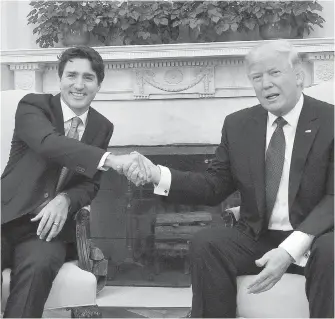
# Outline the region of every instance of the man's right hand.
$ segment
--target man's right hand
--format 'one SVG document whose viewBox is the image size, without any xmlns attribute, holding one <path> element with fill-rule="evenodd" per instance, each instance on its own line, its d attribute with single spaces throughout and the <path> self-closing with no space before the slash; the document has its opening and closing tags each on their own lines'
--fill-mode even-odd
<svg viewBox="0 0 335 319">
<path fill-rule="evenodd" d="M 160 169 L 144 156 L 137 152 L 133 152 L 126 155 L 114 155 L 110 154 L 107 158 L 105 162 L 105 166 L 110 167 L 117 171 L 118 173 L 123 174 L 137 186 L 152 182 L 158 184 L 160 179 Z"/>
<path fill-rule="evenodd" d="M 150 182 L 156 184 L 158 184 L 160 180 L 161 176 L 160 169 L 157 165 L 153 164 L 150 160 L 141 154 L 135 151 L 130 154 L 131 155 L 136 155 L 138 159 L 139 165 L 135 162 L 134 164 L 134 161 L 131 165 L 127 165 L 123 167 L 123 174 L 130 180 L 135 184 L 139 181 L 137 177 L 140 172 L 143 171 L 147 172 L 147 176 L 146 182 L 148 183 Z"/>
</svg>

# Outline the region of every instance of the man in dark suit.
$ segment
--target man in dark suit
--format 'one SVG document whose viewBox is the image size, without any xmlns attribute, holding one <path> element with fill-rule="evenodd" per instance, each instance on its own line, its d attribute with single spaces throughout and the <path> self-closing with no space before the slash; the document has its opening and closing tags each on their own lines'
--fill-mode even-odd
<svg viewBox="0 0 335 319">
<path fill-rule="evenodd" d="M 75 241 L 74 215 L 78 210 L 91 202 L 98 191 L 102 171 L 122 165 L 128 161 L 136 161 L 137 155 L 114 156 L 106 151 L 113 132 L 113 124 L 90 106 L 104 78 L 104 65 L 101 57 L 94 49 L 87 47 L 68 48 L 60 57 L 58 68 L 61 92 L 55 96 L 48 94 L 28 94 L 19 102 L 15 119 L 15 126 L 9 160 L 1 178 L 1 241 L 2 246 L 1 269 L 12 268 L 11 276 L 10 293 L 4 313 L 4 317 L 42 317 L 42 312 L 54 279 L 65 260 L 67 244 Z"/>
<path fill-rule="evenodd" d="M 234 113 L 226 117 L 223 125 L 221 142 L 216 151 L 215 157 L 205 173 L 183 172 L 154 165 L 146 159 L 146 165 L 151 171 L 156 194 L 167 196 L 166 200 L 189 204 L 217 205 L 238 189 L 241 195 L 240 218 L 236 227 L 207 229 L 196 234 L 191 245 L 191 273 L 193 296 L 191 317 L 236 317 L 236 277 L 240 275 L 257 274 L 255 280 L 248 288 L 249 293 L 260 293 L 272 288 L 287 270 L 304 273 L 306 277 L 306 293 L 309 301 L 311 317 L 334 317 L 334 205 L 333 201 L 334 117 L 333 106 L 302 94 L 304 75 L 298 54 L 287 41 L 279 40 L 264 43 L 250 51 L 246 58 L 247 72 L 260 104 Z M 129 179 L 135 181 L 140 170 L 135 163 L 122 168 Z"/>
</svg>

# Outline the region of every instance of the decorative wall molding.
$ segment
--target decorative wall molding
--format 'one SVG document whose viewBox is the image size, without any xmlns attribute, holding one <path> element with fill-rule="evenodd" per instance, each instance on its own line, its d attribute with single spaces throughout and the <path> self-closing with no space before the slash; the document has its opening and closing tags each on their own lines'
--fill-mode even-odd
<svg viewBox="0 0 335 319">
<path fill-rule="evenodd" d="M 334 52 L 318 52 L 314 53 L 309 53 L 305 54 L 303 60 L 306 61 L 324 60 L 328 60 L 333 61 L 334 59 Z"/>
<path fill-rule="evenodd" d="M 314 64 L 314 79 L 313 83 L 315 84 L 332 79 L 334 76 L 334 65 L 326 61 L 320 60 L 322 61 L 316 61 Z"/>
<path fill-rule="evenodd" d="M 32 90 L 34 86 L 34 74 L 31 72 L 20 72 L 20 76 L 15 76 L 15 87 L 16 89 L 27 90 Z"/>
<path fill-rule="evenodd" d="M 106 63 L 106 75 L 100 91 L 97 96 L 97 100 L 128 100 L 151 99 L 201 98 L 224 97 L 240 97 L 255 96 L 245 73 L 244 66 L 244 57 L 251 48 L 259 43 L 259 41 L 237 41 L 235 42 L 183 44 L 132 46 L 99 47 L 95 48 L 102 56 Z M 57 68 L 57 57 L 65 48 L 51 48 L 49 49 L 21 50 L 2 51 L 1 63 L 7 65 L 14 74 L 13 88 L 55 93 L 59 91 Z M 334 39 L 329 38 L 321 39 L 306 39 L 290 40 L 301 54 L 307 76 L 307 86 L 333 78 L 334 52 Z"/>
<path fill-rule="evenodd" d="M 105 61 L 127 61 L 146 60 L 177 59 L 207 57 L 238 56 L 244 56 L 249 50 L 261 41 L 235 41 L 233 42 L 199 43 L 170 44 L 162 45 L 115 46 L 107 46 L 95 48 L 102 56 Z M 57 57 L 65 48 L 49 48 L 47 49 L 13 50 L 2 51 L 1 63 L 12 64 L 18 63 L 39 62 L 50 63 L 57 62 Z M 315 52 L 334 52 L 334 38 L 310 38 L 308 39 L 297 39 L 289 41 L 302 53 Z"/>
<path fill-rule="evenodd" d="M 150 94 L 154 94 L 157 90 L 160 94 L 181 93 L 183 92 L 188 93 L 194 93 L 199 94 L 199 97 L 205 97 L 214 96 L 215 92 L 214 83 L 214 66 L 206 67 L 187 67 L 182 68 L 178 67 L 163 68 L 139 69 L 136 70 L 136 78 L 134 90 L 134 95 L 136 99 L 149 98 Z"/>
<path fill-rule="evenodd" d="M 46 64 L 40 63 L 19 63 L 17 64 L 9 64 L 10 70 L 27 70 L 38 71 L 42 71 L 46 68 Z"/>
</svg>

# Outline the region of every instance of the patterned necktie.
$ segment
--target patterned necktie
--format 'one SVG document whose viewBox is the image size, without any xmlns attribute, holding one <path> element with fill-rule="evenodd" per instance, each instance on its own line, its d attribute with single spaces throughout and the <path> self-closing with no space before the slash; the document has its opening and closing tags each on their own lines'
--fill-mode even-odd
<svg viewBox="0 0 335 319">
<path fill-rule="evenodd" d="M 74 117 L 72 120 L 70 129 L 67 135 L 66 136 L 70 138 L 73 138 L 79 140 L 78 125 L 82 122 L 80 118 L 78 117 Z M 69 170 L 68 168 L 64 167 L 63 167 L 61 171 L 60 175 L 56 189 L 56 193 L 60 190 Z"/>
<path fill-rule="evenodd" d="M 265 175 L 266 206 L 267 210 L 268 218 L 270 217 L 275 203 L 279 186 L 281 179 L 283 168 L 285 156 L 285 138 L 283 128 L 287 123 L 282 117 L 278 117 L 274 122 L 277 126 L 271 138 L 268 148 L 266 152 Z"/>
</svg>

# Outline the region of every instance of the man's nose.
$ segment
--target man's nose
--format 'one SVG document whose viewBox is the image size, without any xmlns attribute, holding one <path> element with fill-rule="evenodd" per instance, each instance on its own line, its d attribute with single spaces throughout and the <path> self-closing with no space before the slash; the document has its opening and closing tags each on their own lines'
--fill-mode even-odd
<svg viewBox="0 0 335 319">
<path fill-rule="evenodd" d="M 75 82 L 74 85 L 76 89 L 83 89 L 84 87 L 84 82 L 82 78 L 78 77 Z"/>
<path fill-rule="evenodd" d="M 273 86 L 273 84 L 270 77 L 266 74 L 264 74 L 262 78 L 262 83 L 263 89 L 265 89 L 269 88 Z"/>
</svg>

